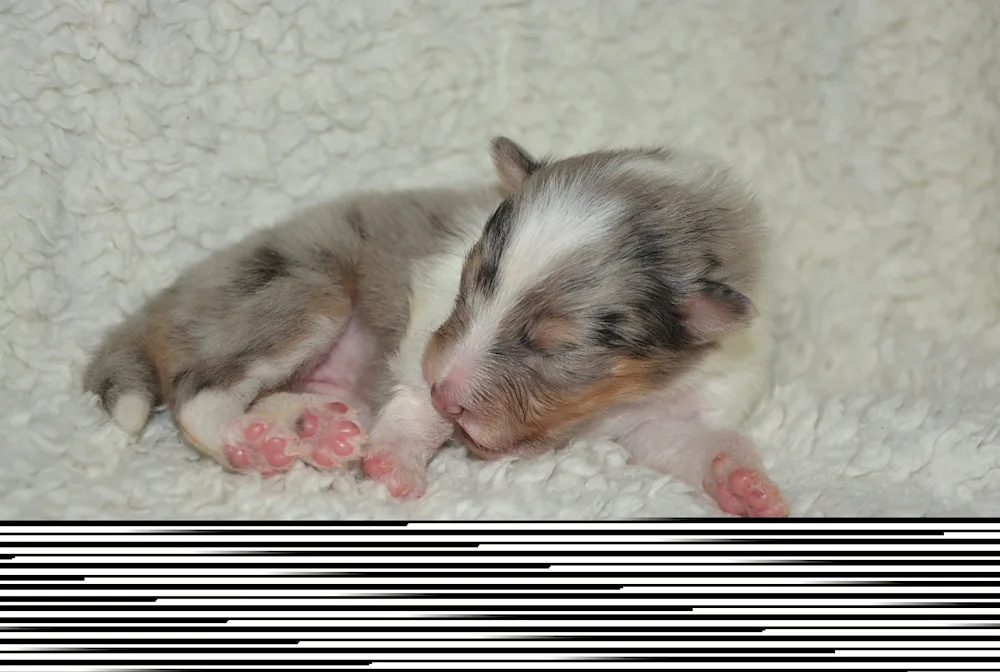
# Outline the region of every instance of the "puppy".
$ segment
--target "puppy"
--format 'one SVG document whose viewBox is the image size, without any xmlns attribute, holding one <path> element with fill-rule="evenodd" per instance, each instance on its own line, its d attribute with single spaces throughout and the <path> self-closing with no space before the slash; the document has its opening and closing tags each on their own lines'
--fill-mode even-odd
<svg viewBox="0 0 1000 672">
<path fill-rule="evenodd" d="M 362 193 L 311 209 L 195 265 L 107 336 L 86 371 L 85 382 L 117 424 L 134 435 L 142 430 L 153 407 L 164 402 L 192 446 L 231 470 L 271 475 L 299 460 L 327 470 L 359 460 L 366 475 L 381 482 L 397 497 L 422 495 L 426 466 L 439 447 L 454 436 L 475 456 L 531 455 L 579 438 L 609 437 L 626 446 L 633 463 L 653 467 L 705 489 L 727 513 L 749 516 L 787 516 L 780 490 L 766 477 L 754 444 L 737 429 L 768 385 L 772 345 L 762 280 L 766 234 L 756 200 L 720 164 L 667 149 L 619 149 L 539 161 L 510 139 L 496 138 L 491 147 L 499 184 L 478 188 Z"/>
</svg>

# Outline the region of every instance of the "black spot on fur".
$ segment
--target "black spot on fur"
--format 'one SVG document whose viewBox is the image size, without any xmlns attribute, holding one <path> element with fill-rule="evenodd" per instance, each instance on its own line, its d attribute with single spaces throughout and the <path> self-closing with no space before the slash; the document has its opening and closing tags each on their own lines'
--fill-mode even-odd
<svg viewBox="0 0 1000 672">
<path fill-rule="evenodd" d="M 676 351 L 687 349 L 691 343 L 673 293 L 670 288 L 657 278 L 648 278 L 644 287 L 636 295 L 634 307 L 638 328 L 630 345 L 636 354 L 650 356 L 665 350 Z"/>
<path fill-rule="evenodd" d="M 474 279 L 475 286 L 486 296 L 491 296 L 495 293 L 498 280 L 499 265 L 509 239 L 512 216 L 512 203 L 508 200 L 504 200 L 497 208 L 485 225 L 480 244 L 481 260 Z"/>
<path fill-rule="evenodd" d="M 623 246 L 620 252 L 622 259 L 638 263 L 642 267 L 650 267 L 664 263 L 665 254 L 663 236 L 657 229 L 644 219 L 649 215 L 644 212 L 639 212 L 627 224 L 628 229 L 623 239 Z"/>
<path fill-rule="evenodd" d="M 101 382 L 96 391 L 101 403 L 102 407 L 110 412 L 110 406 L 117 396 L 113 397 L 111 394 L 114 387 L 114 383 L 111 377 L 107 377 Z"/>
<path fill-rule="evenodd" d="M 352 207 L 347 210 L 344 215 L 346 222 L 351 229 L 358 237 L 362 241 L 367 241 L 368 237 L 367 224 L 364 217 L 358 208 Z"/>
<path fill-rule="evenodd" d="M 619 348 L 624 346 L 626 341 L 621 330 L 624 325 L 626 317 L 623 313 L 615 311 L 610 311 L 597 316 L 596 320 L 595 335 L 598 344 L 608 348 Z"/>
<path fill-rule="evenodd" d="M 595 316 L 591 333 L 593 342 L 601 347 L 622 351 L 633 357 L 644 359 L 658 358 L 667 352 L 677 352 L 688 349 L 691 345 L 690 336 L 687 331 L 672 292 L 663 282 L 655 278 L 646 277 L 622 298 L 622 306 L 602 312 Z"/>
<path fill-rule="evenodd" d="M 262 246 L 245 262 L 243 272 L 235 282 L 235 286 L 243 293 L 255 293 L 273 281 L 290 275 L 289 261 L 280 252 L 269 246 Z"/>
<path fill-rule="evenodd" d="M 489 297 L 495 294 L 499 270 L 497 263 L 492 260 L 483 260 L 477 270 L 474 280 L 475 285 L 485 296 Z"/>
<path fill-rule="evenodd" d="M 512 221 L 513 206 L 509 199 L 504 199 L 488 220 L 483 231 L 483 239 L 484 251 L 489 255 L 496 256 L 498 260 L 506 246 L 510 233 Z"/>
</svg>

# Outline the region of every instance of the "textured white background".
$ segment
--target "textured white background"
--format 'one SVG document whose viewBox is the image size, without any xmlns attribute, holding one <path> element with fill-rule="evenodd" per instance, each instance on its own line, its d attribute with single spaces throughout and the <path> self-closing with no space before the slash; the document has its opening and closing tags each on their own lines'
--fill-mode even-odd
<svg viewBox="0 0 1000 672">
<path fill-rule="evenodd" d="M 0 0 L 0 513 L 3 517 L 600 518 L 646 515 L 721 515 L 709 499 L 649 470 L 624 466 L 624 451 L 611 444 L 580 445 L 528 462 L 474 463 L 452 448 L 433 462 L 429 495 L 416 504 L 398 504 L 352 474 L 324 475 L 303 466 L 271 481 L 231 475 L 182 446 L 165 416 L 157 416 L 140 442 L 131 446 L 78 388 L 80 367 L 100 333 L 195 260 L 296 208 L 359 187 L 428 185 L 489 178 L 488 137 L 508 133 L 541 154 L 632 143 L 678 143 L 717 153 L 754 181 L 776 233 L 775 276 L 781 295 L 776 387 L 749 426 L 797 516 L 993 514 L 1000 503 L 1000 328 L 1000 2 L 982 1 L 570 0 Z"/>
</svg>

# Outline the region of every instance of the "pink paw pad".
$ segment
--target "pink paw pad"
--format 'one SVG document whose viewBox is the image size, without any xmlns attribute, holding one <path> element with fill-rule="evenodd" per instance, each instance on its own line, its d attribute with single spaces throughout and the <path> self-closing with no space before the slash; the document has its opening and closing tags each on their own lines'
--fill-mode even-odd
<svg viewBox="0 0 1000 672">
<path fill-rule="evenodd" d="M 226 439 L 223 446 L 223 453 L 230 466 L 235 470 L 256 472 L 264 476 L 272 475 L 286 468 L 295 461 L 295 457 L 287 453 L 289 439 L 282 435 L 282 430 L 266 420 L 252 416 L 244 416 L 233 421 L 228 429 Z"/>
<path fill-rule="evenodd" d="M 247 414 L 233 420 L 224 427 L 221 438 L 222 458 L 232 469 L 242 472 L 256 472 L 263 476 L 273 475 L 288 468 L 300 459 L 320 469 L 334 469 L 360 457 L 360 447 L 366 436 L 355 421 L 357 413 L 345 403 L 313 394 L 278 393 L 264 398 L 254 405 Z"/>
<path fill-rule="evenodd" d="M 288 455 L 284 452 L 287 444 L 285 439 L 278 437 L 271 437 L 264 441 L 261 451 L 268 463 L 272 466 L 280 468 L 288 466 L 294 461 L 294 457 Z"/>
<path fill-rule="evenodd" d="M 295 422 L 295 430 L 302 446 L 302 458 L 319 468 L 328 469 L 337 467 L 358 456 L 360 446 L 364 437 L 361 428 L 349 418 L 350 408 L 341 402 L 332 402 L 324 406 L 305 409 Z"/>
<path fill-rule="evenodd" d="M 789 509 L 778 487 L 760 470 L 746 466 L 736 466 L 728 470 L 723 464 L 726 460 L 726 456 L 719 456 L 713 463 L 713 473 L 715 477 L 715 496 L 721 509 L 727 513 L 748 517 L 786 517 L 789 513 Z"/>
<path fill-rule="evenodd" d="M 426 486 L 423 476 L 418 470 L 401 466 L 390 453 L 382 451 L 366 457 L 362 461 L 362 468 L 366 476 L 371 479 L 385 484 L 390 494 L 396 498 L 418 498 L 424 494 Z"/>
<path fill-rule="evenodd" d="M 250 449 L 244 446 L 225 445 L 223 451 L 230 465 L 235 469 L 242 470 L 250 467 L 252 459 Z"/>
</svg>

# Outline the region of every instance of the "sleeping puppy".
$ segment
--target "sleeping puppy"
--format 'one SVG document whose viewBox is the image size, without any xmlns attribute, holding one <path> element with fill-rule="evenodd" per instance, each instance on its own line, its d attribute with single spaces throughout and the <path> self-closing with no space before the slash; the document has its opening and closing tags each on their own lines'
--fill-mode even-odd
<svg viewBox="0 0 1000 672">
<path fill-rule="evenodd" d="M 712 161 L 666 149 L 618 149 L 541 162 L 506 137 L 491 143 L 499 184 L 480 188 L 357 194 L 310 210 L 200 262 L 108 335 L 85 373 L 85 383 L 121 428 L 138 435 L 155 405 L 165 403 L 190 444 L 231 470 L 271 475 L 299 460 L 331 470 L 359 460 L 366 475 L 384 483 L 395 497 L 422 495 L 427 463 L 453 435 L 476 457 L 527 456 L 563 445 L 573 438 L 610 437 L 626 447 L 634 463 L 653 467 L 706 490 L 727 513 L 751 516 L 787 516 L 780 490 L 766 477 L 753 442 L 737 430 L 768 384 L 772 342 L 762 303 L 762 262 L 766 240 L 758 205 L 743 186 Z"/>
</svg>

